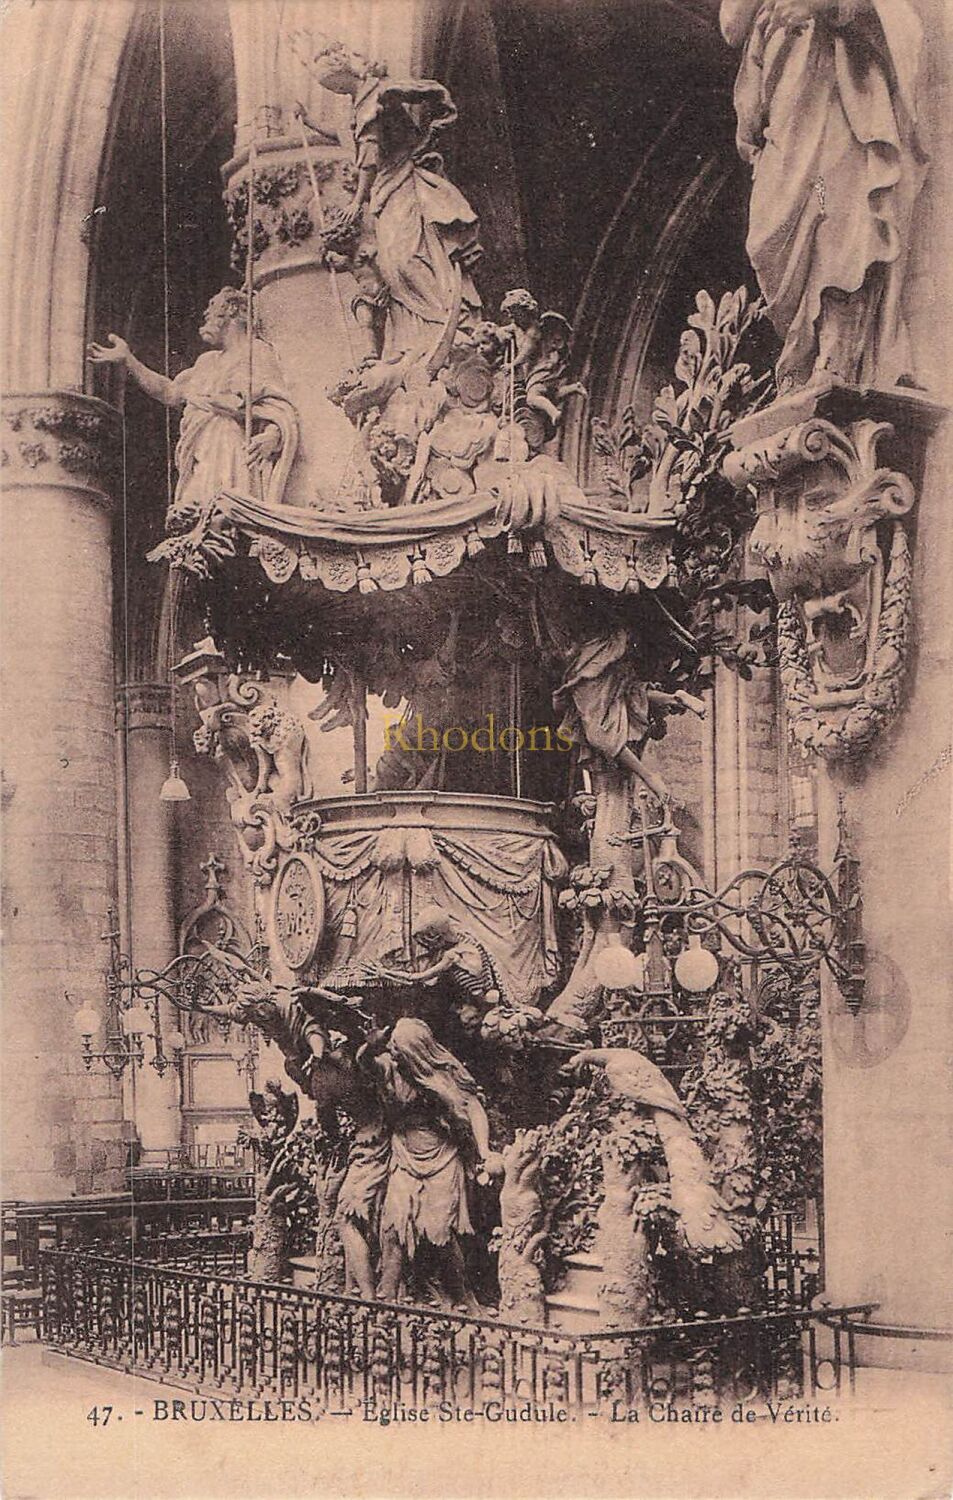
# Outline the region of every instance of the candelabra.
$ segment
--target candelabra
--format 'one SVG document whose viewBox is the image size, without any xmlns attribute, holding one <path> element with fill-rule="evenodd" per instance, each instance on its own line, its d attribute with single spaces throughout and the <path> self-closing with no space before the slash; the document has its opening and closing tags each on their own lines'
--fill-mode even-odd
<svg viewBox="0 0 953 1500">
<path fill-rule="evenodd" d="M 635 1022 L 650 1029 L 705 1018 L 685 1013 L 675 999 L 676 988 L 689 995 L 705 993 L 717 983 L 720 971 L 719 951 L 731 950 L 750 965 L 768 964 L 795 977 L 824 962 L 829 969 L 850 1011 L 856 1015 L 863 1006 L 865 957 L 859 861 L 850 849 L 844 806 L 840 803 L 838 841 L 832 876 L 796 852 L 768 869 L 751 868 L 740 872 L 715 893 L 708 891 L 693 868 L 677 853 L 676 830 L 665 813 L 655 827 L 650 824 L 648 795 L 641 795 L 638 829 L 612 839 L 616 844 L 639 844 L 642 851 L 642 885 L 640 917 L 644 950 L 640 955 L 618 945 L 603 951 L 597 963 L 598 978 L 609 990 L 638 992 L 641 997 Z"/>
<path fill-rule="evenodd" d="M 184 1035 L 177 1028 L 163 1037 L 160 997 L 174 998 L 170 992 L 176 985 L 176 970 L 182 968 L 181 960 L 175 960 L 162 971 L 143 968 L 134 972 L 129 957 L 121 952 L 119 930 L 115 909 L 108 908 L 106 929 L 101 939 L 108 944 L 108 957 L 104 972 L 104 1014 L 88 1003 L 74 1013 L 73 1024 L 81 1039 L 82 1059 L 88 1072 L 99 1061 L 118 1079 L 129 1065 L 140 1069 L 146 1061 L 146 1039 L 154 1044 L 149 1063 L 161 1077 L 170 1066 L 179 1066 L 186 1043 Z M 94 1040 L 101 1028 L 104 1032 L 104 1043 L 99 1051 L 94 1046 Z"/>
<path fill-rule="evenodd" d="M 192 1016 L 206 1012 L 208 999 L 217 995 L 229 977 L 210 955 L 181 954 L 160 970 L 144 967 L 134 970 L 129 955 L 122 953 L 115 909 L 108 909 L 107 928 L 101 937 L 109 946 L 104 974 L 105 1014 L 87 1003 L 74 1013 L 73 1024 L 81 1039 L 82 1058 L 88 1072 L 99 1061 L 118 1078 L 128 1066 L 140 1069 L 147 1060 L 145 1041 L 153 1043 L 148 1063 L 162 1076 L 170 1066 L 181 1067 L 187 1038 L 177 1028 L 163 1035 L 161 1001 L 165 1000 L 176 1009 Z M 254 1031 L 245 1035 L 243 1052 L 232 1055 L 240 1074 L 253 1085 L 258 1055 Z M 263 947 L 258 942 L 245 961 L 255 967 L 263 963 Z M 106 1038 L 98 1051 L 93 1040 L 102 1028 Z M 231 1026 L 222 1022 L 226 1042 Z"/>
</svg>

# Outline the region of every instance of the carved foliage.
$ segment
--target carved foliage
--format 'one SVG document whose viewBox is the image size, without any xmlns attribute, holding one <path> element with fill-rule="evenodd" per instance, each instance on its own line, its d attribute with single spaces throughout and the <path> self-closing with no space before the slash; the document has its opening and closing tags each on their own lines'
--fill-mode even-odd
<svg viewBox="0 0 953 1500">
<path fill-rule="evenodd" d="M 657 397 L 649 424 L 639 428 L 631 406 L 625 409 L 617 429 L 597 417 L 592 424 L 594 448 L 603 458 L 603 480 L 621 509 L 644 510 L 651 515 L 671 513 L 682 519 L 691 507 L 705 504 L 705 486 L 717 473 L 730 426 L 742 413 L 754 409 L 764 398 L 766 378 L 754 379 L 749 365 L 738 360 L 739 345 L 751 328 L 765 313 L 762 302 L 751 303 L 744 287 L 723 295 L 717 305 L 705 290 L 697 293 L 696 306 L 681 337 L 674 384 L 664 387 Z"/>
<path fill-rule="evenodd" d="M 54 400 L 49 397 L 42 403 L 5 408 L 3 415 L 4 437 L 2 463 L 5 468 L 19 469 L 27 480 L 41 468 L 43 481 L 56 483 L 56 478 L 45 473 L 47 466 L 60 469 L 63 482 L 77 483 L 108 495 L 113 489 L 117 475 L 118 438 L 119 430 L 118 414 L 104 404 L 77 393 L 68 392 Z"/>
<path fill-rule="evenodd" d="M 269 252 L 294 250 L 306 244 L 315 234 L 316 210 L 307 166 L 303 159 L 289 158 L 283 154 L 280 165 L 258 166 L 255 175 L 252 220 L 252 244 L 254 260 L 258 261 Z M 245 268 L 248 245 L 248 181 L 246 177 L 231 183 L 225 195 L 225 207 L 233 235 L 232 264 L 238 271 Z M 324 156 L 314 158 L 312 164 L 319 191 L 330 195 L 331 205 L 342 205 L 353 188 L 355 171 L 349 162 Z"/>
</svg>

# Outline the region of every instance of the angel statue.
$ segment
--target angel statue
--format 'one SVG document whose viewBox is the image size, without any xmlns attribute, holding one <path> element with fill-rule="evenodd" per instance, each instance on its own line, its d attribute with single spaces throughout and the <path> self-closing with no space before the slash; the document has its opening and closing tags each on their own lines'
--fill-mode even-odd
<svg viewBox="0 0 953 1500">
<path fill-rule="evenodd" d="M 565 401 L 573 395 L 585 398 L 588 392 L 580 382 L 568 382 L 569 351 L 572 329 L 565 317 L 553 311 L 541 312 L 537 301 L 527 289 L 519 288 L 506 293 L 500 307 L 500 317 L 505 323 L 499 331 L 509 342 L 512 354 L 517 409 L 516 416 L 522 427 L 531 453 L 538 452 L 558 431 Z"/>
<path fill-rule="evenodd" d="M 352 97 L 358 176 L 354 198 L 332 228 L 338 234 L 356 228 L 366 206 L 376 235 L 376 264 L 390 298 L 385 356 L 422 347 L 438 334 L 455 300 L 455 264 L 459 269 L 464 314 L 477 312 L 482 304 L 469 274 L 480 257 L 477 215 L 458 189 L 443 175 L 441 159 L 432 148 L 436 134 L 457 119 L 456 107 L 444 86 L 434 80 L 390 79 L 385 66 L 334 42 L 314 58 L 317 79 L 327 90 Z"/>
<path fill-rule="evenodd" d="M 780 391 L 834 377 L 853 383 L 887 385 L 910 380 L 911 358 L 900 306 L 914 205 L 924 177 L 925 157 L 917 140 L 915 89 L 922 48 L 922 25 L 910 0 L 721 0 L 721 32 L 730 45 L 744 47 L 735 90 L 738 152 L 754 168 L 747 250 L 775 328 L 784 341 L 776 372 Z"/>
<path fill-rule="evenodd" d="M 171 408 L 183 407 L 175 458 L 177 481 L 170 517 L 177 531 L 193 526 L 221 490 L 237 490 L 275 506 L 281 503 L 298 444 L 298 415 L 284 387 L 276 356 L 254 320 L 252 346 L 249 352 L 247 295 L 242 290 L 228 286 L 210 299 L 199 334 L 210 348 L 191 366 L 171 379 L 147 367 L 134 354 L 125 340 L 111 333 L 106 344 L 91 343 L 87 354 L 94 364 L 121 364 L 146 393 Z M 252 436 L 246 447 L 246 409 L 249 396 L 249 365 L 251 369 Z"/>
<path fill-rule="evenodd" d="M 624 624 L 591 618 L 582 637 L 575 622 L 568 627 L 555 611 L 546 613 L 546 628 L 562 667 L 563 679 L 552 700 L 564 716 L 560 728 L 579 748 L 583 765 L 599 757 L 638 779 L 664 805 L 671 800 L 670 792 L 660 775 L 645 764 L 643 753 L 661 716 L 689 711 L 704 718 L 704 703 L 684 690 L 668 693 L 646 683 L 629 631 Z"/>
</svg>

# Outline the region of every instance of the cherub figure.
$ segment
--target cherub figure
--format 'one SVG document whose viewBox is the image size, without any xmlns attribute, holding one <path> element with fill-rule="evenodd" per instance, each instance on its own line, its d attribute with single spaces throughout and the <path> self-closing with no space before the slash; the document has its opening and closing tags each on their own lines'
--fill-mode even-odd
<svg viewBox="0 0 953 1500">
<path fill-rule="evenodd" d="M 298 414 L 284 386 L 275 353 L 254 324 L 251 357 L 253 388 L 249 393 L 248 305 L 245 292 L 228 286 L 210 299 L 199 334 L 210 347 L 193 365 L 171 379 L 145 366 L 132 352 L 127 341 L 111 333 L 106 344 L 91 343 L 87 355 L 94 364 L 116 364 L 124 367 L 146 394 L 172 408 L 183 408 L 175 455 L 177 479 L 170 517 L 178 532 L 193 527 L 222 489 L 249 493 L 271 505 L 280 505 L 298 444 Z M 252 435 L 246 449 L 245 414 L 250 400 L 252 415 Z"/>
<path fill-rule="evenodd" d="M 572 395 L 587 396 L 586 387 L 578 382 L 567 382 L 569 347 L 572 331 L 570 324 L 562 315 L 553 311 L 541 312 L 537 300 L 526 289 L 516 289 L 506 294 L 501 304 L 500 317 L 505 321 L 501 332 L 508 337 L 512 351 L 514 382 L 516 386 L 517 419 L 523 425 L 530 451 L 537 451 L 557 432 L 565 401 Z M 523 406 L 524 416 L 520 417 L 518 406 Z"/>
</svg>

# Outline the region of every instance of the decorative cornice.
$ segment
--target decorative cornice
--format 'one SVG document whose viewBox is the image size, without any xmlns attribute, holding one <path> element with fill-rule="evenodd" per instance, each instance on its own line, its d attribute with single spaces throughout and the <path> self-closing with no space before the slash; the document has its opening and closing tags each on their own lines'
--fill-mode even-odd
<svg viewBox="0 0 953 1500">
<path fill-rule="evenodd" d="M 62 488 L 82 492 L 111 510 L 117 497 L 121 447 L 121 416 L 116 409 L 100 399 L 75 391 L 53 390 L 4 394 L 0 413 L 0 473 L 4 487 Z"/>
<path fill-rule="evenodd" d="M 129 732 L 146 729 L 169 731 L 171 727 L 171 690 L 168 684 L 154 683 L 127 683 L 117 687 L 115 700 L 117 729 Z"/>
</svg>

